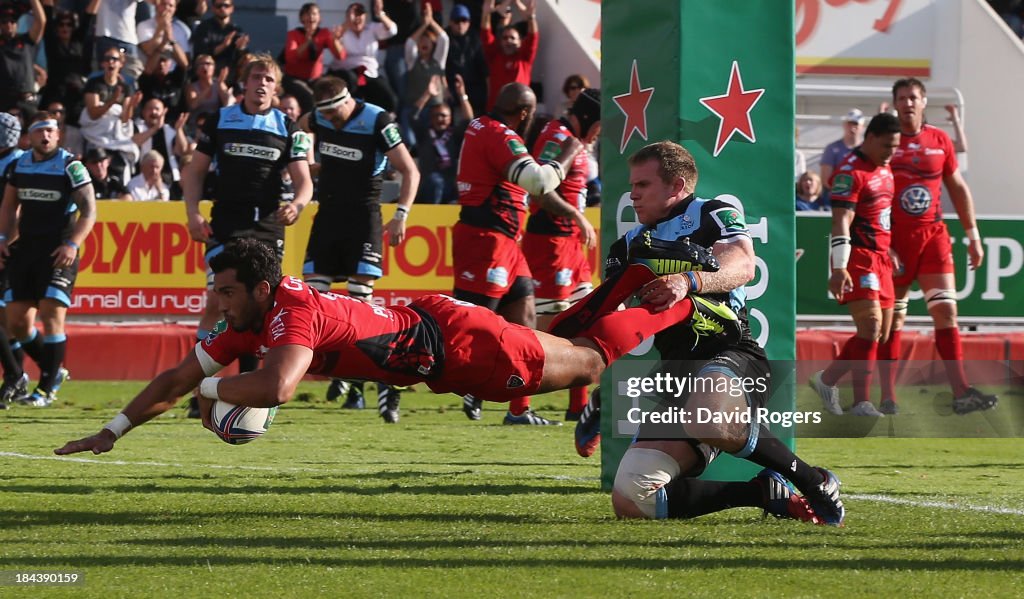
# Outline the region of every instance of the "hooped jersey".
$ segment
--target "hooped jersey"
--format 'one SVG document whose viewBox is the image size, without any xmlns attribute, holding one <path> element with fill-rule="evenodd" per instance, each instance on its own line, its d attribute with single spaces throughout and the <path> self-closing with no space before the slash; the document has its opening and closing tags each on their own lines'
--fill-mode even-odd
<svg viewBox="0 0 1024 599">
<path fill-rule="evenodd" d="M 214 219 L 227 208 L 236 213 L 239 209 L 253 210 L 253 221 L 258 221 L 278 209 L 281 188 L 280 171 L 291 162 L 306 160 L 310 139 L 282 112 L 273 108 L 263 114 L 250 114 L 244 111 L 242 103 L 219 109 L 215 116 L 207 120 L 199 136 L 197 150 L 214 159 L 217 173 L 214 195 Z"/>
<path fill-rule="evenodd" d="M 87 167 L 72 154 L 62 148 L 43 161 L 35 161 L 33 152 L 26 152 L 8 164 L 5 178 L 8 185 L 17 188 L 17 195 L 20 205 L 20 216 L 18 226 L 19 235 L 24 238 L 43 236 L 50 238 L 66 236 L 73 226 L 78 208 L 72 197 L 72 192 L 92 183 Z"/>
<path fill-rule="evenodd" d="M 378 106 L 357 101 L 355 109 L 346 123 L 339 129 L 318 111 L 314 111 L 310 127 L 315 135 L 316 160 L 321 166 L 318 188 L 318 199 L 322 210 L 325 206 L 337 204 L 367 204 L 379 202 L 384 171 L 389 163 L 385 153 L 403 143 L 398 127 L 388 113 Z"/>
<path fill-rule="evenodd" d="M 589 169 L 588 152 L 584 149 L 577 154 L 557 192 L 562 199 L 582 212 L 586 208 L 587 194 L 587 180 Z M 532 233 L 556 236 L 571 236 L 579 234 L 579 227 L 572 218 L 552 215 L 535 203 L 531 203 L 526 230 Z M 564 118 L 550 120 L 540 134 L 534 146 L 532 154 L 539 163 L 556 161 L 561 153 L 561 144 L 572 135 Z"/>
<path fill-rule="evenodd" d="M 942 216 L 940 196 L 944 178 L 958 171 L 958 162 L 953 144 L 948 134 L 936 127 L 925 124 L 919 133 L 913 135 L 901 134 L 900 143 L 891 160 L 891 167 L 895 181 L 894 207 L 891 224 L 899 232 L 942 221 Z"/>
<path fill-rule="evenodd" d="M 526 209 L 526 191 L 521 187 L 507 180 L 505 175 L 508 164 L 529 154 L 522 138 L 504 123 L 491 115 L 485 115 L 475 119 L 467 126 L 459 159 L 457 178 L 460 210 L 460 222 L 477 227 L 495 230 L 511 238 L 517 238 L 521 225 L 521 219 Z"/>
<path fill-rule="evenodd" d="M 894 191 L 894 182 L 893 173 L 889 166 L 877 166 L 863 155 L 859 149 L 855 149 L 841 162 L 832 177 L 830 198 L 833 208 L 842 208 L 854 211 L 855 215 L 850 227 L 851 245 L 883 252 L 888 251 L 891 241 L 891 213 Z"/>
<path fill-rule="evenodd" d="M 710 249 L 717 243 L 735 243 L 750 237 L 744 216 L 737 208 L 721 200 L 700 198 L 691 194 L 676 206 L 671 213 L 653 226 L 638 225 L 612 244 L 607 257 L 605 267 L 606 278 L 629 265 L 628 248 L 632 240 L 649 229 L 656 239 L 672 241 L 688 238 L 691 242 Z M 751 337 L 749 329 L 745 287 L 740 287 L 725 294 L 703 294 L 718 301 L 726 302 L 741 320 L 742 338 L 736 345 L 756 353 L 763 351 Z M 692 348 L 697 340 L 690 326 L 675 325 L 655 335 L 655 346 L 664 357 L 677 355 L 677 350 Z M 706 358 L 711 356 L 693 355 L 686 358 Z M 700 344 L 696 351 L 700 353 Z"/>
<path fill-rule="evenodd" d="M 213 375 L 242 354 L 256 354 L 261 360 L 270 349 L 287 345 L 297 345 L 311 349 L 315 354 L 307 372 L 332 377 L 389 381 L 401 386 L 438 378 L 443 371 L 444 346 L 437 323 L 426 313 L 409 306 L 379 307 L 341 295 L 318 292 L 297 278 L 284 276 L 275 292 L 273 308 L 266 315 L 259 332 L 238 332 L 222 324 L 194 349 L 206 375 Z"/>
</svg>

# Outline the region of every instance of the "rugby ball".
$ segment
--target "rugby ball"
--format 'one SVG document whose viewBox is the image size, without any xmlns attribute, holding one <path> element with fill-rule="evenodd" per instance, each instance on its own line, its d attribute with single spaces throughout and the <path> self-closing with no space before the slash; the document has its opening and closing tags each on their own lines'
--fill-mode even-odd
<svg viewBox="0 0 1024 599">
<path fill-rule="evenodd" d="M 216 434 L 224 441 L 230 444 L 245 444 L 257 438 L 266 432 L 273 421 L 277 408 L 255 408 L 234 405 L 217 399 L 212 408 L 211 417 Z"/>
</svg>

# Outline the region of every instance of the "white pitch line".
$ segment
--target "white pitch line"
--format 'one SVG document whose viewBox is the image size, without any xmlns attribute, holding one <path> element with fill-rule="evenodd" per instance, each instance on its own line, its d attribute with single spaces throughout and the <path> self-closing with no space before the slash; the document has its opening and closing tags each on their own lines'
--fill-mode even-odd
<svg viewBox="0 0 1024 599">
<path fill-rule="evenodd" d="M 964 504 L 934 501 L 919 501 L 874 494 L 844 494 L 843 498 L 858 500 L 909 506 L 964 511 L 970 511 L 1003 515 L 1013 515 L 1024 516 L 1024 509 L 1005 508 L 992 506 Z"/>
</svg>

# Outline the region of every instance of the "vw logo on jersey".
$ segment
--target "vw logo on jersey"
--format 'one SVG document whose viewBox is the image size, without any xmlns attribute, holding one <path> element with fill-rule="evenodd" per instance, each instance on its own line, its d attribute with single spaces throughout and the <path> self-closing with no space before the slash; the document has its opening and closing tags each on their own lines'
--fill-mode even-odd
<svg viewBox="0 0 1024 599">
<path fill-rule="evenodd" d="M 927 187 L 920 185 L 912 185 L 905 189 L 900 196 L 900 206 L 907 214 L 914 215 L 920 215 L 927 211 L 930 206 L 932 199 L 930 192 Z"/>
</svg>

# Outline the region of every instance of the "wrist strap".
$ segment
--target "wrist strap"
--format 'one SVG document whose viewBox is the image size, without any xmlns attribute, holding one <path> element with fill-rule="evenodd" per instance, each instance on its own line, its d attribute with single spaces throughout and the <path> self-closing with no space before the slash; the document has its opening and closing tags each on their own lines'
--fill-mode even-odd
<svg viewBox="0 0 1024 599">
<path fill-rule="evenodd" d="M 400 221 L 404 221 L 408 218 L 409 209 L 403 206 L 397 206 L 393 218 Z"/>
<path fill-rule="evenodd" d="M 832 269 L 846 269 L 852 252 L 851 238 L 848 236 L 832 236 L 831 241 L 830 261 Z"/>
<path fill-rule="evenodd" d="M 132 428 L 132 423 L 123 413 L 119 413 L 115 418 L 102 427 L 112 432 L 117 439 L 121 438 L 126 432 Z"/>
<path fill-rule="evenodd" d="M 965 234 L 968 239 L 972 241 L 980 241 L 981 238 L 978 230 L 976 227 L 972 227 L 965 230 Z"/>
<path fill-rule="evenodd" d="M 219 400 L 218 388 L 221 378 L 219 377 L 206 377 L 201 381 L 199 389 L 202 396 L 213 400 Z"/>
</svg>

